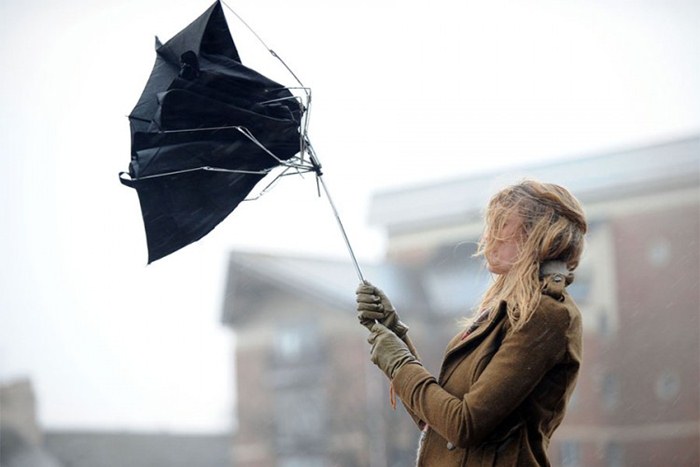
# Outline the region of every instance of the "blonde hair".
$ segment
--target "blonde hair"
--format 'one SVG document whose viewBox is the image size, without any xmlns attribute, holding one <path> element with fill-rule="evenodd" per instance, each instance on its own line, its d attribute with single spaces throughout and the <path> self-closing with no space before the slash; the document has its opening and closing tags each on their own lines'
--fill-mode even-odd
<svg viewBox="0 0 700 467">
<path fill-rule="evenodd" d="M 508 273 L 498 276 L 482 297 L 478 310 L 495 310 L 503 300 L 507 303 L 507 314 L 512 325 L 516 330 L 525 323 L 536 309 L 541 297 L 540 266 L 544 261 L 555 260 L 564 262 L 569 271 L 573 271 L 578 265 L 584 246 L 584 237 L 587 227 L 584 211 L 578 200 L 566 189 L 558 185 L 523 179 L 520 183 L 502 189 L 491 198 L 485 214 L 485 227 L 475 255 L 483 256 L 495 248 L 499 241 L 504 241 L 503 232 L 506 222 L 514 216 L 521 222 L 517 236 L 519 250 L 516 259 Z"/>
</svg>

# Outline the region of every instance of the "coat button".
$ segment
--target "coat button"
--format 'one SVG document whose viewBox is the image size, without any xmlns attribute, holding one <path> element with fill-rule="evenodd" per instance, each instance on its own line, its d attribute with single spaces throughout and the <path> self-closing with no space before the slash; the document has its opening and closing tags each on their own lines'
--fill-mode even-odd
<svg viewBox="0 0 700 467">
<path fill-rule="evenodd" d="M 450 451 L 455 449 L 455 445 L 453 443 L 449 442 L 448 442 L 446 446 L 446 448 Z"/>
</svg>

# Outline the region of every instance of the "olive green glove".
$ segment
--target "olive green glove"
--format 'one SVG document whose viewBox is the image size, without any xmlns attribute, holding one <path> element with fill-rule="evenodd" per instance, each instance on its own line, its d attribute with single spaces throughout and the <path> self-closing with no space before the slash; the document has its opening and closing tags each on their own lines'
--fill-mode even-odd
<svg viewBox="0 0 700 467">
<path fill-rule="evenodd" d="M 392 379 L 400 368 L 409 363 L 420 363 L 403 340 L 385 326 L 379 323 L 374 323 L 371 327 L 371 333 L 367 341 L 371 344 L 371 361 L 376 365 L 391 379 Z"/>
<path fill-rule="evenodd" d="M 372 325 L 377 321 L 384 325 L 401 338 L 404 338 L 409 329 L 405 324 L 400 321 L 395 309 L 391 302 L 381 289 L 376 287 L 367 281 L 360 283 L 356 291 L 357 311 L 357 315 L 361 324 L 371 330 Z"/>
<path fill-rule="evenodd" d="M 361 324 L 371 330 L 374 323 L 379 322 L 388 328 L 405 342 L 412 354 L 420 361 L 420 357 L 408 334 L 409 327 L 400 321 L 397 313 L 393 305 L 383 291 L 367 281 L 360 283 L 356 291 L 357 309 L 357 316 Z"/>
</svg>

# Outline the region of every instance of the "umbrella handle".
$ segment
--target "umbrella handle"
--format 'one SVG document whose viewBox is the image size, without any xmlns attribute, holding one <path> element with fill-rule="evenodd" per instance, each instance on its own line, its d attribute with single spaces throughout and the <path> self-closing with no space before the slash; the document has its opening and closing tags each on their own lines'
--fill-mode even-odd
<svg viewBox="0 0 700 467">
<path fill-rule="evenodd" d="M 319 170 L 317 178 L 319 180 L 322 187 L 331 207 L 344 240 L 352 260 L 355 270 L 360 282 L 364 282 L 365 281 L 360 267 L 357 260 L 339 215 L 334 203 L 322 176 Z"/>
</svg>

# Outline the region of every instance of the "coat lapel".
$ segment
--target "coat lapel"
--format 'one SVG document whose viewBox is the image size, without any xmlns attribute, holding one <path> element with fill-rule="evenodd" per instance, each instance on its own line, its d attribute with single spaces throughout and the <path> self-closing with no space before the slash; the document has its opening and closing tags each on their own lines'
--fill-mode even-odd
<svg viewBox="0 0 700 467">
<path fill-rule="evenodd" d="M 480 341 L 484 336 L 489 334 L 494 327 L 500 320 L 506 311 L 506 302 L 501 302 L 495 314 L 469 334 L 466 338 L 460 340 L 447 352 L 446 357 L 447 358 L 455 352 L 459 351 L 461 349 L 476 343 Z"/>
<path fill-rule="evenodd" d="M 452 371 L 447 369 L 452 361 L 454 356 L 469 348 L 476 346 L 483 338 L 489 334 L 506 313 L 506 302 L 501 302 L 495 314 L 483 323 L 463 339 L 453 338 L 454 343 L 446 352 L 441 370 L 439 379 L 440 383 L 444 383 L 447 379 Z M 455 368 L 452 365 L 452 370 Z"/>
</svg>

